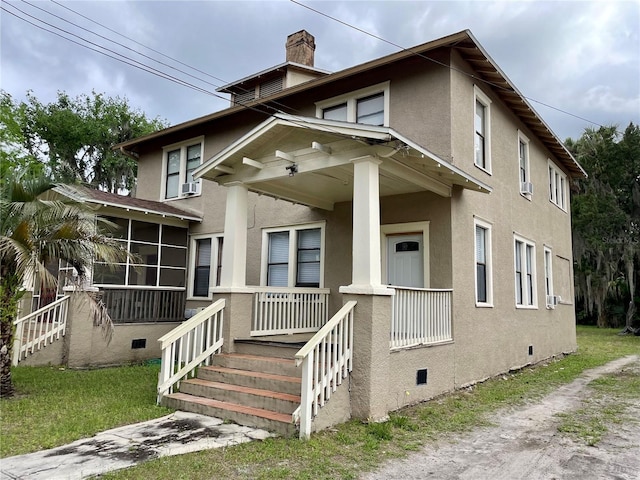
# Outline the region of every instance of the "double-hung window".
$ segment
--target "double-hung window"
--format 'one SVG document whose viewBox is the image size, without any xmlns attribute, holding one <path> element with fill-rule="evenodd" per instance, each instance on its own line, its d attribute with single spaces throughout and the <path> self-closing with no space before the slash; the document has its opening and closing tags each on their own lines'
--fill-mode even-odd
<svg viewBox="0 0 640 480">
<path fill-rule="evenodd" d="M 491 225 L 476 218 L 474 222 L 475 234 L 475 282 L 476 306 L 492 306 L 492 273 L 491 250 Z"/>
<path fill-rule="evenodd" d="M 490 126 L 490 109 L 491 101 L 488 96 L 483 93 L 478 87 L 474 87 L 474 162 L 476 166 L 484 170 L 488 173 L 491 173 L 491 149 Z"/>
<path fill-rule="evenodd" d="M 549 197 L 550 201 L 561 209 L 566 211 L 566 202 L 567 176 L 560 170 L 549 160 L 548 166 L 549 180 Z"/>
<path fill-rule="evenodd" d="M 270 229 L 264 231 L 263 242 L 263 270 L 261 283 L 268 286 L 285 287 L 320 287 L 323 282 L 322 278 L 323 264 L 323 225 L 315 224 L 284 228 Z"/>
<path fill-rule="evenodd" d="M 379 84 L 342 95 L 317 103 L 317 117 L 329 120 L 334 120 L 378 126 L 387 126 L 389 123 L 389 81 Z"/>
<path fill-rule="evenodd" d="M 212 236 L 202 237 L 192 239 L 192 279 L 191 283 L 192 287 L 190 295 L 194 297 L 210 297 L 209 288 L 214 285 L 220 285 L 221 263 L 222 247 L 223 237 L 221 234 Z"/>
<path fill-rule="evenodd" d="M 173 199 L 197 194 L 200 192 L 199 183 L 193 180 L 193 171 L 201 164 L 203 144 L 203 138 L 198 138 L 187 142 L 170 146 L 164 148 L 164 172 L 163 199 Z"/>
<path fill-rule="evenodd" d="M 537 293 L 536 288 L 535 262 L 535 245 L 531 242 L 520 237 L 515 237 L 514 257 L 515 265 L 515 298 L 517 307 L 534 307 L 537 305 L 536 300 Z"/>
</svg>

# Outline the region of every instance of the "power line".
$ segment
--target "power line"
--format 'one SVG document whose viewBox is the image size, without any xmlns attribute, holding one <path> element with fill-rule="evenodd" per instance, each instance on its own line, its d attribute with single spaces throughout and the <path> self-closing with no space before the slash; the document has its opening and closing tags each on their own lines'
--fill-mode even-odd
<svg viewBox="0 0 640 480">
<path fill-rule="evenodd" d="M 89 45 L 84 44 L 63 35 L 55 31 L 37 24 L 5 8 L 6 2 L 0 5 L 0 9 L 13 16 L 29 24 L 80 46 L 101 54 L 107 57 L 131 66 L 186 87 L 193 89 L 201 93 L 227 100 L 227 98 L 181 79 L 168 74 L 127 56 L 90 41 L 80 36 L 49 23 L 26 12 L 13 5 L 11 7 L 24 15 L 52 28 L 59 31 L 77 38 L 85 42 Z M 236 101 L 235 103 L 245 108 L 267 116 L 275 118 L 275 114 L 262 110 L 257 106 L 250 106 L 245 103 Z M 258 106 L 268 108 L 278 113 L 285 113 L 269 105 L 265 101 Z M 293 120 L 289 120 L 290 122 L 298 125 L 301 127 L 310 129 L 310 126 L 300 121 Z M 326 126 L 326 130 L 338 135 L 343 134 Z M 282 105 L 290 110 L 295 112 L 298 110 Z M 115 55 L 106 54 L 103 50 Z M 89 46 L 90 44 L 102 50 Z"/>
<path fill-rule="evenodd" d="M 293 3 L 336 22 L 376 39 L 400 49 L 402 51 L 411 53 L 431 62 L 450 69 L 451 70 L 487 84 L 495 88 L 518 94 L 527 100 L 557 111 L 597 126 L 604 127 L 603 125 L 567 111 L 538 100 L 526 96 L 513 90 L 494 83 L 449 65 L 427 56 L 412 48 L 406 48 L 393 42 L 365 30 L 321 11 L 304 4 L 296 0 L 289 0 Z"/>
<path fill-rule="evenodd" d="M 125 49 L 173 70 L 175 70 L 194 79 L 198 80 L 206 84 L 217 88 L 219 85 L 215 84 L 196 76 L 153 58 L 130 47 L 121 43 L 92 31 L 44 9 L 26 0 L 22 0 L 22 2 L 30 6 L 48 14 L 73 26 L 98 37 L 121 47 Z"/>
<path fill-rule="evenodd" d="M 197 72 L 228 85 L 228 81 L 199 69 L 135 40 L 123 34 L 64 5 L 54 0 L 49 0 L 53 3 L 103 28 L 159 55 Z M 181 70 L 148 56 L 94 32 L 90 31 L 91 33 L 137 53 L 156 62 L 161 64 L 197 79 L 215 87 L 220 87 L 219 85 L 213 84 L 201 79 Z M 279 102 L 274 100 L 269 102 L 275 105 L 297 112 L 297 110 Z M 250 93 L 250 91 L 237 85 L 235 88 L 243 93 Z M 61 17 L 57 17 L 82 29 L 88 31 L 88 30 L 69 21 Z M 273 110 L 277 112 L 280 110 L 274 108 Z M 271 108 L 266 102 L 264 105 Z M 21 0 L 27 3 L 26 0 Z M 46 12 L 52 15 L 52 13 Z"/>
<path fill-rule="evenodd" d="M 55 31 L 37 24 L 5 8 L 6 3 L 0 4 L 0 9 L 13 16 L 42 30 L 53 34 L 82 47 L 94 51 L 112 59 L 131 66 L 186 87 L 190 88 L 199 92 L 228 101 L 226 97 L 198 86 L 149 66 L 115 51 L 109 49 L 40 19 L 20 9 L 13 5 L 10 6 L 24 15 L 55 29 L 77 38 L 89 44 L 87 45 L 67 37 Z M 248 106 L 240 102 L 235 102 L 246 108 L 271 117 L 273 114 L 259 109 L 254 106 Z M 277 112 L 278 114 L 279 110 L 265 104 L 260 104 Z M 113 55 L 106 53 L 102 50 L 112 53 Z M 100 49 L 94 48 L 88 45 L 92 45 Z"/>
</svg>

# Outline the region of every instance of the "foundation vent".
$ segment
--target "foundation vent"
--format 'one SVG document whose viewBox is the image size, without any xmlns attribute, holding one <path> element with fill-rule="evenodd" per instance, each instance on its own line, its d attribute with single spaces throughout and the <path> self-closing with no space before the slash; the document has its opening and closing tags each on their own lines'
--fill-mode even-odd
<svg viewBox="0 0 640 480">
<path fill-rule="evenodd" d="M 142 338 L 144 339 L 133 339 L 131 343 L 131 349 L 142 349 L 146 348 L 146 339 Z"/>
<path fill-rule="evenodd" d="M 529 346 L 528 347 L 528 355 L 531 356 L 533 355 L 533 346 L 531 345 Z"/>
<path fill-rule="evenodd" d="M 427 369 L 425 368 L 426 369 L 421 369 L 417 370 L 416 383 L 418 385 L 426 385 L 427 383 Z"/>
</svg>

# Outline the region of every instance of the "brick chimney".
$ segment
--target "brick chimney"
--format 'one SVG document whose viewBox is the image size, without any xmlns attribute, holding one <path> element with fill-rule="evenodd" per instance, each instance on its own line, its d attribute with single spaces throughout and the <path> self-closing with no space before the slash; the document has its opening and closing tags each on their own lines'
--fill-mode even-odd
<svg viewBox="0 0 640 480">
<path fill-rule="evenodd" d="M 315 40 L 313 36 L 305 30 L 301 30 L 288 36 L 286 44 L 286 62 L 292 62 L 312 67 L 314 66 L 314 62 Z"/>
</svg>

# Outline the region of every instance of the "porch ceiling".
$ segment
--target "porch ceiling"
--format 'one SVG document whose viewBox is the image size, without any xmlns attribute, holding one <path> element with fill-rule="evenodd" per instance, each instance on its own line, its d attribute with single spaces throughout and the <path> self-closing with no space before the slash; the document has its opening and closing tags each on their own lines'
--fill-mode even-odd
<svg viewBox="0 0 640 480">
<path fill-rule="evenodd" d="M 486 185 L 387 127 L 379 127 L 279 114 L 263 123 L 205 163 L 194 172 L 194 176 L 212 179 L 222 185 L 237 183 L 245 184 L 252 191 L 331 211 L 335 203 L 353 199 L 353 159 L 370 156 L 380 159 L 380 197 L 428 190 L 442 196 L 451 196 L 452 185 L 487 193 L 492 189 Z"/>
</svg>

